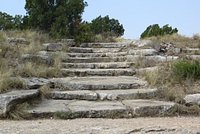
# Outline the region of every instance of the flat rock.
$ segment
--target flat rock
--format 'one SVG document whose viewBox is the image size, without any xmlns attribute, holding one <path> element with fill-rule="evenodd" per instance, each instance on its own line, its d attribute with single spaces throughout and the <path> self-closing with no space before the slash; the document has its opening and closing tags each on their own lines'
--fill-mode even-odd
<svg viewBox="0 0 200 134">
<path fill-rule="evenodd" d="M 51 83 L 50 82 L 50 80 L 43 78 L 31 77 L 33 78 L 22 78 L 23 82 L 24 80 L 29 89 L 37 89 L 44 85 Z"/>
<path fill-rule="evenodd" d="M 190 95 L 186 95 L 184 99 L 186 104 L 193 105 L 200 105 L 200 94 L 188 94 Z"/>
<path fill-rule="evenodd" d="M 98 94 L 92 91 L 86 90 L 83 90 L 79 91 L 53 91 L 50 93 L 50 97 L 53 99 L 57 99 L 68 100 L 75 100 L 73 99 L 82 100 L 87 100 L 92 101 L 90 100 L 94 101 L 98 99 Z"/>
<path fill-rule="evenodd" d="M 95 101 L 102 100 L 100 101 L 111 100 L 109 101 L 118 100 L 132 99 L 141 98 L 151 98 L 155 96 L 157 89 L 130 89 L 126 90 L 97 90 L 91 91 L 87 90 L 71 91 L 52 91 L 49 96 L 53 99 L 70 100 L 75 100 L 73 99 L 80 100 L 84 100 Z"/>
<path fill-rule="evenodd" d="M 123 117 L 127 117 L 128 115 L 126 108 L 121 102 L 102 102 L 86 101 L 58 100 L 46 100 L 37 106 L 33 108 L 28 111 L 30 113 L 35 117 L 48 117 L 55 116 L 55 115 L 59 116 L 59 114 L 64 116 L 65 119 L 76 118 L 114 118 L 114 117 L 118 118 Z"/>
<path fill-rule="evenodd" d="M 132 76 L 136 74 L 135 70 L 130 68 L 125 68 L 127 69 L 62 69 L 61 72 L 62 70 L 62 75 L 66 77 L 67 76 L 72 76 L 70 77 L 75 76 L 83 77 L 86 76 Z"/>
<path fill-rule="evenodd" d="M 47 43 L 42 45 L 44 46 L 46 51 L 53 51 L 51 52 L 61 51 L 63 49 L 63 45 L 60 43 Z"/>
<path fill-rule="evenodd" d="M 62 60 L 63 62 L 72 63 L 92 63 L 107 62 L 123 62 L 127 60 L 127 57 L 125 56 L 120 56 L 118 57 L 72 57 L 64 58 L 64 56 Z"/>
<path fill-rule="evenodd" d="M 153 100 L 125 100 L 121 102 L 123 103 L 123 104 L 130 108 L 131 112 L 132 112 L 132 116 L 136 117 L 140 116 L 139 117 L 143 116 L 141 117 L 148 116 L 162 116 L 168 113 L 168 111 L 176 104 L 172 102 L 155 101 Z"/>
<path fill-rule="evenodd" d="M 53 59 L 52 56 L 48 55 L 44 55 L 40 54 L 36 55 L 38 54 L 35 55 L 29 54 L 23 54 L 21 58 L 22 58 L 23 61 L 30 62 L 36 62 L 36 61 L 44 64 L 51 65 L 53 63 Z"/>
<path fill-rule="evenodd" d="M 28 100 L 33 99 L 39 96 L 39 91 L 37 90 L 15 90 L 17 91 L 12 91 L 2 94 L 0 94 L 0 117 L 5 117 L 9 111 L 13 109 L 12 108 L 16 105 L 24 102 Z"/>
<path fill-rule="evenodd" d="M 57 78 L 51 79 L 51 82 L 54 83 L 55 87 L 62 88 L 68 90 L 104 90 L 121 89 L 135 89 L 145 87 L 147 86 L 147 82 L 133 76 L 115 76 L 111 77 L 107 76 L 108 77 L 98 76 L 100 77 L 95 76 L 97 77 L 77 77 Z"/>
<path fill-rule="evenodd" d="M 81 68 L 96 69 L 112 69 L 110 68 L 114 69 L 121 68 L 125 68 L 134 67 L 132 66 L 136 63 L 132 62 L 103 62 L 101 63 L 63 63 L 62 66 L 64 68 Z"/>
<path fill-rule="evenodd" d="M 33 117 L 52 117 L 56 116 L 64 119 L 77 118 L 130 118 L 138 116 L 140 117 L 149 116 L 161 116 L 167 113 L 174 105 L 175 104 L 170 102 L 166 102 L 147 100 L 127 100 L 120 102 L 122 101 L 99 101 L 67 100 L 44 100 L 39 104 L 32 108 L 27 111 L 35 116 Z"/>
<path fill-rule="evenodd" d="M 158 55 L 158 52 L 154 49 L 132 49 L 128 51 L 128 54 L 135 55 L 145 56 L 149 56 Z"/>
<path fill-rule="evenodd" d="M 125 90 L 101 90 L 93 91 L 98 94 L 100 100 L 128 100 L 132 99 L 145 98 L 151 98 L 155 96 L 156 94 L 157 89 L 129 89 Z"/>
<path fill-rule="evenodd" d="M 13 45 L 17 45 L 22 44 L 28 45 L 31 43 L 24 38 L 8 38 L 7 40 L 9 44 Z"/>
<path fill-rule="evenodd" d="M 118 48 L 125 47 L 129 45 L 129 43 L 83 43 L 79 46 L 82 47 L 98 48 Z"/>
<path fill-rule="evenodd" d="M 70 52 L 79 53 L 111 53 L 109 52 L 113 53 L 120 52 L 122 51 L 122 48 L 111 48 L 113 49 L 109 48 L 88 48 L 74 47 L 70 47 L 69 50 Z"/>
<path fill-rule="evenodd" d="M 67 56 L 72 57 L 111 57 L 124 56 L 128 54 L 128 52 L 120 52 L 116 53 L 66 53 Z"/>
</svg>

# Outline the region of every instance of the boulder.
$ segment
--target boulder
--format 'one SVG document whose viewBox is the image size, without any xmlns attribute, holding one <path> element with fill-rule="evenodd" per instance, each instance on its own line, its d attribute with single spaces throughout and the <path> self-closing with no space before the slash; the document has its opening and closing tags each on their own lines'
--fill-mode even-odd
<svg viewBox="0 0 200 134">
<path fill-rule="evenodd" d="M 61 39 L 61 43 L 65 44 L 66 45 L 72 47 L 70 46 L 75 46 L 75 44 L 76 44 L 74 39 Z"/>
<path fill-rule="evenodd" d="M 16 91 L 12 91 L 7 93 L 1 94 L 0 95 L 0 117 L 5 117 L 9 111 L 10 112 L 17 104 L 20 104 L 26 101 L 27 100 L 34 99 L 34 98 L 39 96 L 39 91 L 37 90 L 20 90 Z"/>
<path fill-rule="evenodd" d="M 38 78 L 35 77 L 31 78 L 22 78 L 25 82 L 28 88 L 31 89 L 37 89 L 44 85 L 49 84 L 50 84 L 50 80 L 43 78 Z"/>
<path fill-rule="evenodd" d="M 35 55 L 29 54 L 25 54 L 23 55 L 22 56 L 22 60 L 26 62 L 26 61 L 31 62 L 37 62 L 49 65 L 53 64 L 53 58 L 49 55 Z"/>
<path fill-rule="evenodd" d="M 191 105 L 200 105 L 200 93 L 198 94 L 192 94 L 186 95 L 184 99 L 186 104 Z"/>
<path fill-rule="evenodd" d="M 16 45 L 23 44 L 28 45 L 31 43 L 24 38 L 8 38 L 7 40 L 10 45 Z"/>
<path fill-rule="evenodd" d="M 63 49 L 63 45 L 60 43 L 47 43 L 42 45 L 44 46 L 46 51 L 53 51 L 51 52 L 61 51 Z"/>
</svg>

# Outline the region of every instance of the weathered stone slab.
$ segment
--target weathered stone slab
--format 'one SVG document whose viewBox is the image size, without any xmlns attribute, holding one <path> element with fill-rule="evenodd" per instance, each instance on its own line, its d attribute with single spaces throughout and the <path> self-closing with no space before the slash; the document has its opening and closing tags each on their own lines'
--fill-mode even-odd
<svg viewBox="0 0 200 134">
<path fill-rule="evenodd" d="M 104 77 L 98 76 L 100 77 L 95 76 L 97 77 L 75 77 L 69 78 L 71 77 L 63 78 L 57 78 L 51 79 L 52 83 L 54 83 L 55 87 L 61 88 L 67 90 L 104 90 L 121 89 L 135 89 L 145 87 L 147 86 L 147 82 L 133 76 L 115 76 L 111 77 L 107 76 L 108 77 Z"/>
<path fill-rule="evenodd" d="M 15 107 L 15 105 L 25 102 L 25 101 L 33 99 L 39 96 L 39 91 L 37 90 L 15 90 L 17 91 L 12 91 L 7 93 L 1 94 L 0 95 L 0 117 L 5 117 L 10 110 L 12 110 L 13 107 Z"/>
<path fill-rule="evenodd" d="M 62 66 L 64 68 L 81 68 L 96 69 L 109 69 L 113 68 L 111 69 L 123 68 L 127 68 L 134 67 L 132 66 L 136 63 L 132 62 L 103 62 L 101 63 L 63 63 Z"/>
<path fill-rule="evenodd" d="M 122 52 L 122 50 L 121 52 L 122 48 L 88 48 L 74 47 L 70 47 L 69 50 L 70 52 L 79 53 L 113 53 Z"/>
<path fill-rule="evenodd" d="M 60 114 L 65 115 L 64 119 L 77 118 L 113 118 L 128 117 L 128 113 L 126 107 L 120 102 L 102 102 L 86 101 L 58 100 L 46 100 L 37 106 L 29 110 L 28 112 L 32 114 L 36 117 L 49 117 Z"/>
<path fill-rule="evenodd" d="M 57 99 L 68 100 L 75 100 L 73 99 L 82 100 L 91 100 L 89 101 L 93 100 L 94 101 L 98 99 L 98 94 L 94 92 L 86 90 L 81 90 L 83 91 L 54 91 L 50 93 L 50 97 L 53 99 Z"/>
<path fill-rule="evenodd" d="M 129 43 L 83 43 L 79 46 L 82 47 L 86 47 L 89 48 L 87 47 L 94 48 L 118 48 L 125 47 L 129 45 Z"/>
<path fill-rule="evenodd" d="M 158 55 L 158 52 L 154 49 L 132 49 L 128 51 L 128 54 L 133 55 L 147 56 L 151 56 Z"/>
<path fill-rule="evenodd" d="M 136 74 L 135 70 L 133 69 L 128 68 L 126 69 L 62 69 L 61 72 L 62 70 L 62 75 L 66 77 L 67 76 L 71 76 L 69 77 L 76 76 L 82 77 L 87 76 L 132 76 Z"/>
<path fill-rule="evenodd" d="M 25 54 L 23 55 L 22 56 L 22 60 L 28 62 L 38 62 L 43 63 L 49 65 L 53 64 L 53 58 L 51 56 L 47 55 L 35 55 L 29 54 Z"/>
<path fill-rule="evenodd" d="M 93 91 L 96 92 L 98 95 L 100 100 L 128 100 L 132 99 L 145 98 L 151 98 L 155 96 L 156 94 L 157 89 L 128 89 L 126 90 L 103 90 Z"/>
<path fill-rule="evenodd" d="M 42 45 L 44 46 L 46 51 L 53 51 L 51 52 L 61 51 L 63 49 L 63 45 L 60 43 L 47 43 Z"/>
<path fill-rule="evenodd" d="M 70 57 L 66 58 L 63 58 L 62 60 L 63 62 L 72 63 L 92 63 L 107 62 L 123 62 L 127 60 L 127 57 L 125 56 L 120 56 L 118 57 L 80 57 L 68 58 Z M 133 56 L 132 58 L 134 58 Z"/>
<path fill-rule="evenodd" d="M 50 80 L 43 78 L 31 77 L 33 78 L 22 78 L 22 80 L 24 80 L 26 84 L 29 89 L 37 89 L 44 85 L 49 84 L 50 84 Z"/>
<path fill-rule="evenodd" d="M 43 100 L 41 103 L 34 107 L 28 110 L 27 112 L 31 114 L 35 117 L 51 117 L 58 112 L 61 112 L 70 113 L 70 110 L 68 106 L 70 102 L 71 103 L 72 101 L 70 100 Z"/>
<path fill-rule="evenodd" d="M 123 103 L 123 104 L 129 107 L 132 113 L 133 118 L 134 117 L 138 117 L 139 115 L 139 117 L 150 116 L 162 116 L 168 113 L 171 108 L 176 104 L 172 102 L 155 101 L 153 100 L 125 100 L 121 102 Z"/>
<path fill-rule="evenodd" d="M 188 94 L 190 95 L 186 95 L 184 99 L 186 104 L 193 105 L 200 105 L 200 94 Z"/>
<path fill-rule="evenodd" d="M 61 118 L 67 119 L 74 118 L 129 118 L 139 116 L 139 117 L 154 116 L 160 116 L 166 114 L 170 108 L 171 109 L 174 105 L 175 104 L 170 102 L 166 102 L 147 100 L 128 100 L 120 102 L 121 101 L 89 101 L 67 100 L 45 100 L 28 111 L 28 112 L 32 114 L 36 117 L 54 117 L 55 115 Z"/>
<path fill-rule="evenodd" d="M 128 52 L 120 52 L 116 53 L 67 53 L 66 55 L 70 57 L 113 57 L 122 56 L 126 56 Z"/>
<path fill-rule="evenodd" d="M 7 40 L 9 44 L 13 45 L 17 45 L 22 44 L 28 45 L 31 43 L 24 38 L 8 38 Z"/>
<path fill-rule="evenodd" d="M 151 98 L 155 96 L 156 94 L 157 89 L 133 89 L 121 90 L 117 89 L 119 90 L 97 90 L 91 91 L 87 90 L 71 91 L 53 91 L 48 95 L 53 99 L 70 100 L 83 100 L 96 101 L 100 100 L 103 101 L 107 100 L 111 101 L 116 100 L 135 99 L 142 98 Z"/>
</svg>

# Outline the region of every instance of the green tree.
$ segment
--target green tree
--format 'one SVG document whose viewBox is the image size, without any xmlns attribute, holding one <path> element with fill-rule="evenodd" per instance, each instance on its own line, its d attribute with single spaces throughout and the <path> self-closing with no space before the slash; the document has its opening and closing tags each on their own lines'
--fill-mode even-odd
<svg viewBox="0 0 200 134">
<path fill-rule="evenodd" d="M 3 30 L 17 29 L 21 29 L 22 23 L 23 23 L 22 16 L 20 15 L 15 15 L 15 17 L 12 16 L 6 13 L 2 12 L 0 12 L 0 29 Z"/>
<path fill-rule="evenodd" d="M 178 29 L 176 28 L 173 29 L 172 27 L 167 24 L 168 25 L 164 25 L 161 29 L 160 26 L 158 24 L 154 24 L 149 26 L 148 26 L 145 31 L 141 34 L 141 38 L 156 36 L 163 36 L 168 34 L 170 35 L 176 33 L 178 33 Z"/>
<path fill-rule="evenodd" d="M 91 28 L 94 34 L 99 34 L 106 35 L 104 34 L 111 36 L 121 36 L 123 35 L 125 30 L 124 29 L 122 24 L 120 24 L 118 20 L 114 19 L 110 19 L 109 16 L 102 17 L 100 16 L 96 18 L 97 19 L 92 20 L 91 24 Z"/>
<path fill-rule="evenodd" d="M 50 32 L 50 34 L 56 37 L 73 37 L 76 35 L 77 31 L 78 28 L 82 20 L 81 21 L 82 14 L 87 3 L 82 0 L 26 0 L 26 3 L 25 8 L 27 12 L 28 16 L 26 23 L 31 28 L 37 28 L 41 30 L 46 30 L 44 31 Z"/>
<path fill-rule="evenodd" d="M 0 29 L 3 30 L 13 29 L 14 27 L 13 17 L 10 15 L 6 13 L 2 12 L 0 12 Z"/>
</svg>

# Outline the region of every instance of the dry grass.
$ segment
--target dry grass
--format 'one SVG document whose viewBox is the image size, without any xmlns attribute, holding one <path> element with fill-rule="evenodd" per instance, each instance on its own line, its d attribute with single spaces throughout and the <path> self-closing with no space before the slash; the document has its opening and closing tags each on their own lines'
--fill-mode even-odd
<svg viewBox="0 0 200 134">
<path fill-rule="evenodd" d="M 50 93 L 52 90 L 50 86 L 49 85 L 45 85 L 40 88 L 40 94 L 42 95 L 42 99 L 43 98 L 49 99 L 50 97 Z"/>
<path fill-rule="evenodd" d="M 21 55 L 24 54 L 35 54 L 43 49 L 42 44 L 47 42 L 51 42 L 52 40 L 47 34 L 35 31 L 25 30 L 23 31 L 1 31 L 0 34 L 0 92 L 4 92 L 9 90 L 18 88 L 22 89 L 25 88 L 23 83 L 20 79 L 20 77 L 46 77 L 44 78 L 51 77 L 58 77 L 61 75 L 59 70 L 61 65 L 59 56 L 55 56 L 53 59 L 54 61 L 53 65 L 49 66 L 42 63 L 36 61 L 32 62 L 27 62 L 27 63 L 21 60 Z M 6 40 L 9 38 L 25 38 L 31 44 L 22 44 L 12 45 Z M 17 77 L 14 80 L 13 77 Z"/>
<path fill-rule="evenodd" d="M 152 45 L 156 44 L 155 45 L 162 43 L 160 42 L 168 42 L 166 43 L 170 42 L 174 43 L 176 47 L 180 48 L 184 48 L 188 47 L 193 48 L 199 48 L 200 46 L 200 36 L 198 35 L 194 35 L 194 36 L 190 38 L 190 37 L 183 36 L 178 34 L 172 34 L 174 35 L 170 35 L 160 36 L 147 38 L 153 41 Z"/>
<path fill-rule="evenodd" d="M 185 79 L 179 79 L 175 73 L 174 74 L 173 67 L 172 67 L 174 63 L 172 62 L 170 63 L 164 63 L 161 65 L 160 65 L 158 70 L 152 71 L 147 71 L 142 73 L 141 75 L 148 81 L 150 86 L 153 87 L 155 87 L 159 89 L 158 93 L 156 97 L 157 99 L 170 101 L 174 101 L 178 103 L 183 103 L 183 99 L 187 93 L 195 93 L 200 92 L 200 86 L 199 88 L 200 82 L 200 81 L 189 78 Z"/>
<path fill-rule="evenodd" d="M 7 112 L 6 118 L 8 119 L 17 120 L 30 119 L 31 118 L 31 114 L 27 113 L 26 111 L 30 106 L 30 104 L 26 102 L 25 103 L 19 104 L 14 107 L 8 114 Z"/>
</svg>

